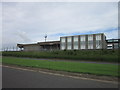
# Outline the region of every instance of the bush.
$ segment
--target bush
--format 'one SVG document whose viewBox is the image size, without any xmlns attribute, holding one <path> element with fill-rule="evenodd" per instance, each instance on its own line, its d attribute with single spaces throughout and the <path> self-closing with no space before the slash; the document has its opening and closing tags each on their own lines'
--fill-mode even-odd
<svg viewBox="0 0 120 90">
<path fill-rule="evenodd" d="M 64 51 L 60 50 L 58 51 L 52 51 L 48 52 L 44 51 L 40 52 L 41 51 L 37 52 L 39 51 L 35 52 L 31 52 L 17 51 L 2 52 L 2 55 L 5 56 L 10 56 L 23 57 L 38 58 L 53 58 L 66 59 L 81 60 L 86 60 L 99 61 L 114 62 L 120 62 L 120 60 L 118 58 L 118 50 L 114 50 L 114 53 L 113 50 L 62 50 Z"/>
</svg>

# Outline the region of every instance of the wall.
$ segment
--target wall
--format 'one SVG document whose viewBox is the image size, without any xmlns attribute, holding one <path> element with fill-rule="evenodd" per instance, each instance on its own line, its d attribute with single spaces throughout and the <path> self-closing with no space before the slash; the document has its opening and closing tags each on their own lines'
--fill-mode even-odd
<svg viewBox="0 0 120 90">
<path fill-rule="evenodd" d="M 27 45 L 29 46 L 24 46 L 24 51 L 39 51 L 40 50 L 40 46 L 38 45 Z"/>
<path fill-rule="evenodd" d="M 61 44 L 61 48 L 60 46 L 61 50 L 67 49 L 68 50 L 73 50 L 77 49 L 75 50 L 82 49 L 106 49 L 106 40 L 105 42 L 106 38 L 104 34 L 91 34 L 89 35 L 80 35 L 74 36 L 60 37 Z"/>
</svg>

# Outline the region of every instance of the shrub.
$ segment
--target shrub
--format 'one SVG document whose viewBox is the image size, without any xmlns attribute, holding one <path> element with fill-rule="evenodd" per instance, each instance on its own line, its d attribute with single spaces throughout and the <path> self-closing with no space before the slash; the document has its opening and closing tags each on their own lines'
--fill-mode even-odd
<svg viewBox="0 0 120 90">
<path fill-rule="evenodd" d="M 118 58 L 118 50 L 114 50 L 114 52 L 111 50 L 65 50 L 65 51 L 60 50 L 58 51 L 54 51 L 48 52 L 44 51 L 40 52 L 41 51 L 36 52 L 32 52 L 16 51 L 2 52 L 2 55 L 5 56 L 10 56 L 23 57 L 38 58 L 53 58 L 66 59 L 81 60 L 85 60 L 100 61 L 115 62 L 120 62 L 120 60 Z"/>
</svg>

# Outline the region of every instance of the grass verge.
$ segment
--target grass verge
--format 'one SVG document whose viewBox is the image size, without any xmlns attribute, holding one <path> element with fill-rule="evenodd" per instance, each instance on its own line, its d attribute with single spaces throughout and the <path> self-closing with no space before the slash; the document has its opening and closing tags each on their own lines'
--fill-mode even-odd
<svg viewBox="0 0 120 90">
<path fill-rule="evenodd" d="M 60 61 L 56 61 L 40 60 L 35 60 L 27 59 L 12 57 L 3 57 L 2 59 L 2 63 L 17 65 L 24 66 L 35 67 L 40 68 L 44 68 L 54 70 L 58 70 L 70 72 L 81 73 L 92 74 L 96 75 L 100 75 L 111 76 L 120 77 L 120 75 L 118 73 L 118 65 L 107 64 L 103 64 L 87 63 L 82 63 L 74 62 Z"/>
</svg>

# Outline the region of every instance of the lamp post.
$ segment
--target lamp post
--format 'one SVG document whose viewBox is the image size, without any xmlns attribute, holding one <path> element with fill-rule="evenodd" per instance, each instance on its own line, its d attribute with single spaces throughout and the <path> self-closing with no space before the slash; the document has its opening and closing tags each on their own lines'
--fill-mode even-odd
<svg viewBox="0 0 120 90">
<path fill-rule="evenodd" d="M 46 43 L 47 34 L 43 37 L 45 37 L 45 41 Z"/>
</svg>

